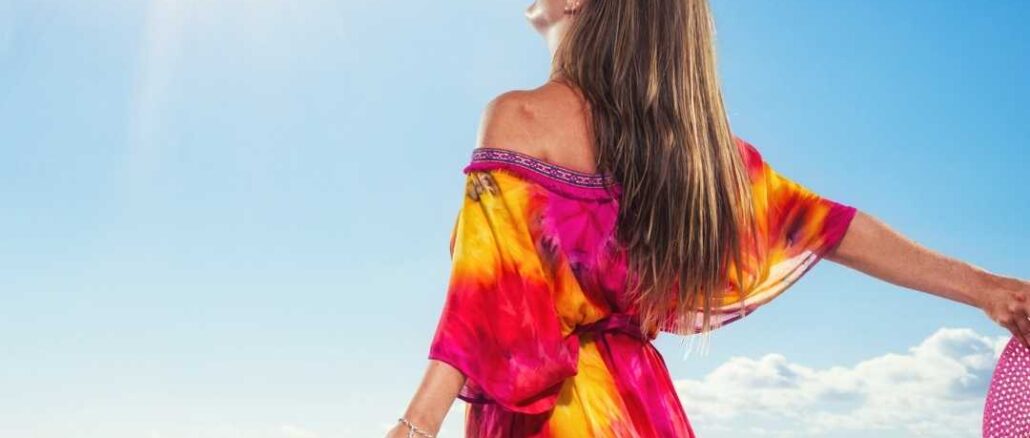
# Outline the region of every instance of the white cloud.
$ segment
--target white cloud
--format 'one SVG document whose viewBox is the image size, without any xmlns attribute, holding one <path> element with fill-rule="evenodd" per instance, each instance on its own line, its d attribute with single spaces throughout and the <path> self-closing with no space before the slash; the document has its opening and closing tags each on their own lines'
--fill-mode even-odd
<svg viewBox="0 0 1030 438">
<path fill-rule="evenodd" d="M 769 354 L 757 359 L 734 357 L 700 380 L 682 380 L 675 382 L 685 409 L 699 435 L 741 437 L 756 436 L 861 436 L 865 434 L 931 437 L 962 437 L 979 436 L 984 402 L 994 366 L 1009 337 L 986 337 L 967 329 L 942 328 L 903 354 L 889 353 L 851 365 L 817 369 L 791 362 L 781 354 Z"/>
</svg>

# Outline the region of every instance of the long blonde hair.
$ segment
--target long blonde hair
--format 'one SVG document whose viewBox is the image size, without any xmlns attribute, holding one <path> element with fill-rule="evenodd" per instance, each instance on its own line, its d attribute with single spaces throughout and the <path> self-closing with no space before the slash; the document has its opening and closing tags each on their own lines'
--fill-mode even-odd
<svg viewBox="0 0 1030 438">
<path fill-rule="evenodd" d="M 736 261 L 738 281 L 745 278 L 740 273 L 745 240 L 754 237 L 754 213 L 746 166 L 730 128 L 717 75 L 713 20 L 707 0 L 589 0 L 577 14 L 554 57 L 551 74 L 573 84 L 588 102 L 599 172 L 610 172 L 622 187 L 616 237 L 626 247 L 630 271 L 628 295 L 639 311 L 642 329 L 652 333 L 659 329 L 677 334 L 697 334 L 696 316 L 702 315 L 700 334 L 710 333 L 713 305 L 718 306 L 728 285 L 726 271 L 731 260 Z M 738 290 L 749 286 L 737 283 Z"/>
</svg>

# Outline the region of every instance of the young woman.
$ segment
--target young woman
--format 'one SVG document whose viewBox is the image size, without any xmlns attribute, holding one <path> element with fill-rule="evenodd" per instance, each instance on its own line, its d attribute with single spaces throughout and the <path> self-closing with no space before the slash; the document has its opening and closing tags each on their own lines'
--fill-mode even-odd
<svg viewBox="0 0 1030 438">
<path fill-rule="evenodd" d="M 490 102 L 482 117 L 478 141 L 465 171 L 467 186 L 451 239 L 452 270 L 445 304 L 428 354 L 429 365 L 417 392 L 389 436 L 434 436 L 456 397 L 466 401 L 466 437 L 690 437 L 695 436 L 659 352 L 650 344 L 659 332 L 706 335 L 770 302 L 824 257 L 894 284 L 980 308 L 1028 348 L 1030 335 L 1030 281 L 999 275 L 926 249 L 852 206 L 822 197 L 775 171 L 752 144 L 731 132 L 716 75 L 712 19 L 707 0 L 536 0 L 525 15 L 550 46 L 553 67 L 549 81 L 536 89 L 506 92 Z"/>
</svg>

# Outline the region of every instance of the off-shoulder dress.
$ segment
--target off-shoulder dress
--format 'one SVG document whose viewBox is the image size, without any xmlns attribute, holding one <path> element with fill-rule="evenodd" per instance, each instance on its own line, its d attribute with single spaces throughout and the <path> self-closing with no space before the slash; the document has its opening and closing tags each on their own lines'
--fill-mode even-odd
<svg viewBox="0 0 1030 438">
<path fill-rule="evenodd" d="M 634 309 L 623 304 L 627 269 L 625 253 L 613 238 L 621 187 L 608 175 L 583 173 L 502 147 L 489 146 L 473 149 L 471 160 L 463 170 L 466 186 L 450 239 L 451 269 L 445 300 L 427 357 L 453 365 L 468 378 L 458 397 L 465 401 L 465 437 L 695 437 L 661 353 L 651 344 L 657 333 L 641 333 Z M 761 237 L 750 272 L 758 278 L 747 291 L 732 290 L 712 313 L 716 327 L 736 321 L 781 294 L 838 244 L 856 213 L 855 207 L 821 196 L 776 172 L 752 144 L 735 136 L 748 170 Z M 681 326 L 668 332 L 684 334 Z"/>
</svg>

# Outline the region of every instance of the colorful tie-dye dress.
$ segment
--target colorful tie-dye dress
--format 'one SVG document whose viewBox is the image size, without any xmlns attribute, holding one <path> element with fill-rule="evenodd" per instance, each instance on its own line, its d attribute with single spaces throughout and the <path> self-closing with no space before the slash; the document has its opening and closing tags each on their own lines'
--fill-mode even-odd
<svg viewBox="0 0 1030 438">
<path fill-rule="evenodd" d="M 620 188 L 609 175 L 582 173 L 504 148 L 483 147 L 473 150 L 471 161 L 465 168 L 466 188 L 450 242 L 452 269 L 444 305 L 427 357 L 453 365 L 468 378 L 458 397 L 467 402 L 465 413 L 466 437 L 695 437 L 660 352 L 651 343 L 658 333 L 641 333 L 633 310 L 620 303 L 628 272 L 625 253 L 613 238 Z M 775 172 L 750 143 L 736 137 L 751 179 L 762 242 L 755 251 L 760 262 L 749 270 L 759 279 L 748 291 L 730 291 L 713 313 L 713 326 L 718 327 L 737 320 L 778 296 L 839 243 L 857 209 L 821 196 Z M 669 326 L 669 333 L 687 334 L 696 332 Z"/>
</svg>

